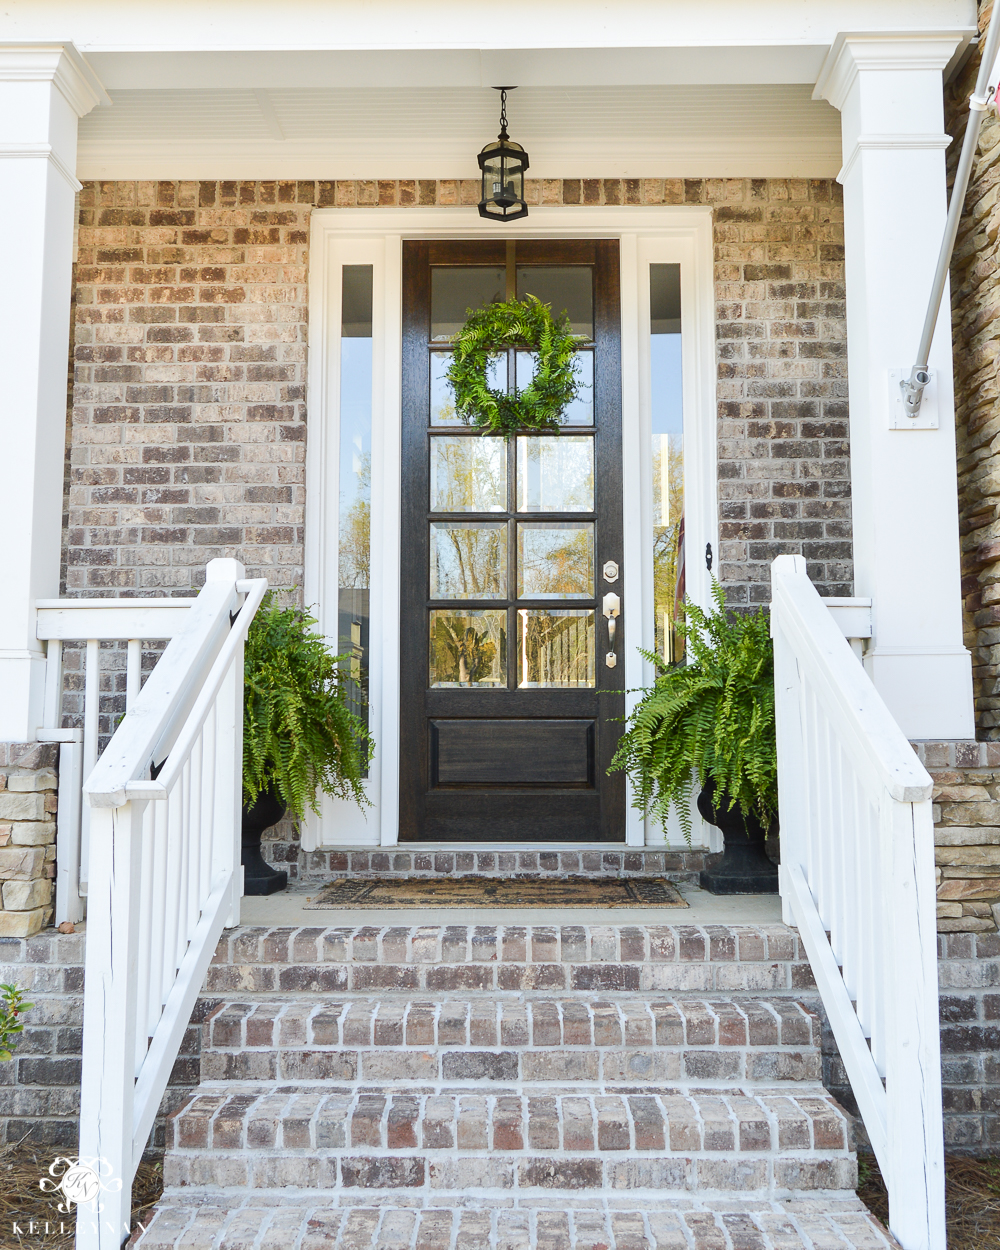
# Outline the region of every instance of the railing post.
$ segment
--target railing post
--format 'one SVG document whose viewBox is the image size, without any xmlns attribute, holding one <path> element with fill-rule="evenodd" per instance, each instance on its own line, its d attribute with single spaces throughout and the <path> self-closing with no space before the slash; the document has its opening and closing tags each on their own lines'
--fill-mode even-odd
<svg viewBox="0 0 1000 1250">
<path fill-rule="evenodd" d="M 144 800 L 113 808 L 94 807 L 91 812 L 90 866 L 85 970 L 84 1037 L 81 1080 L 80 1157 L 122 1187 L 102 1189 L 94 1208 L 84 1205 L 78 1209 L 76 1250 L 118 1250 L 129 1234 L 133 1169 L 134 1082 L 136 1073 L 135 1040 L 138 1004 L 137 964 L 139 925 L 141 842 Z"/>
<path fill-rule="evenodd" d="M 55 925 L 68 921 L 75 924 L 83 919 L 83 901 L 80 892 L 83 750 L 81 741 L 60 743 L 58 790 Z"/>
<path fill-rule="evenodd" d="M 215 819 L 212 837 L 212 882 L 232 873 L 232 882 L 229 908 L 224 927 L 231 928 L 239 923 L 240 903 L 243 892 L 243 871 L 241 863 L 242 763 L 244 649 L 242 643 L 237 649 L 231 666 L 219 692 L 216 708 L 216 754 L 217 762 L 214 803 Z"/>
<path fill-rule="evenodd" d="M 884 902 L 888 999 L 885 1010 L 887 1119 L 890 1165 L 888 1181 L 890 1229 L 907 1250 L 944 1250 L 946 1243 L 944 1195 L 943 1116 L 940 1081 L 940 1030 L 938 997 L 936 911 L 933 883 L 933 822 L 930 800 L 904 804 L 884 799 L 879 813 L 885 878 Z"/>
<path fill-rule="evenodd" d="M 770 626 L 774 650 L 774 672 L 776 737 L 779 765 L 778 776 L 781 852 L 779 879 L 783 922 L 791 926 L 795 925 L 788 882 L 784 879 L 784 868 L 801 862 L 799 843 L 805 812 L 805 769 L 803 731 L 800 702 L 800 684 L 796 658 L 782 631 L 779 597 L 773 592 L 782 575 L 806 575 L 806 563 L 803 557 L 786 555 L 776 558 L 772 565 L 772 602 Z"/>
</svg>

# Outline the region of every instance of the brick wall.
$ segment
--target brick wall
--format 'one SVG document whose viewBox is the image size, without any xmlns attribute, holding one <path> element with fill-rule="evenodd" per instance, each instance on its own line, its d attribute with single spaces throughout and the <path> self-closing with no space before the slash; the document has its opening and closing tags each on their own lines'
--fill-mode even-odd
<svg viewBox="0 0 1000 1250">
<path fill-rule="evenodd" d="M 66 580 L 68 593 L 188 593 L 200 584 L 206 562 L 217 555 L 238 555 L 254 576 L 265 575 L 277 587 L 301 585 L 305 415 L 306 244 L 311 198 L 296 201 L 296 184 L 90 183 L 81 192 L 79 251 L 76 272 L 75 370 Z"/>
<path fill-rule="evenodd" d="M 381 181 L 347 182 L 115 182 L 88 184 L 82 192 L 76 281 L 75 370 L 66 580 L 68 593 L 191 593 L 208 558 L 233 554 L 281 588 L 301 585 L 304 493 L 307 220 L 313 206 L 476 204 L 478 181 Z M 563 180 L 529 183 L 531 204 L 706 204 L 715 210 L 721 549 L 717 566 L 736 605 L 768 600 L 770 559 L 780 552 L 803 554 L 823 594 L 850 594 L 852 584 L 847 426 L 842 214 L 839 187 L 830 180 Z"/>
<path fill-rule="evenodd" d="M 51 922 L 53 883 L 55 874 L 57 785 L 56 765 L 58 748 L 54 745 L 0 743 L 0 937 L 25 937 L 36 933 Z"/>
<path fill-rule="evenodd" d="M 972 654 L 978 737 L 1000 740 L 1000 465 L 996 442 L 1000 427 L 1000 389 L 997 378 L 1000 355 L 1000 209 L 996 190 L 1000 177 L 1000 123 L 993 113 L 986 113 L 951 271 L 960 525 L 962 542 L 965 641 Z M 968 97 L 973 88 L 981 60 L 977 51 L 946 92 L 946 125 L 954 140 L 948 154 L 950 175 L 954 175 L 968 116 Z M 979 24 L 983 30 L 990 17 L 992 3 L 980 4 Z"/>
</svg>

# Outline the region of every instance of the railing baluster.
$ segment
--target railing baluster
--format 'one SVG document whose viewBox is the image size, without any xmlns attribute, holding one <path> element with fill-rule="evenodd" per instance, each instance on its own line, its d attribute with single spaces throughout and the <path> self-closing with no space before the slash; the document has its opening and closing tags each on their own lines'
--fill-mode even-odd
<svg viewBox="0 0 1000 1250">
<path fill-rule="evenodd" d="M 155 824 L 155 812 L 147 805 L 140 824 L 138 851 L 140 859 L 140 895 L 137 970 L 139 990 L 137 1008 L 137 1022 L 135 1032 L 135 1074 L 137 1075 L 147 1050 L 150 1033 L 146 1029 L 147 1013 L 143 1008 L 151 978 L 150 974 L 151 930 L 154 890 L 154 857 L 153 828 Z"/>
<path fill-rule="evenodd" d="M 149 972 L 147 991 L 147 1036 L 152 1036 L 161 1014 L 164 1000 L 164 949 L 168 844 L 168 803 L 158 802 L 150 805 L 153 812 L 153 869 L 155 882 L 165 884 L 154 891 L 151 909 L 151 934 Z"/>
<path fill-rule="evenodd" d="M 127 643 L 126 682 L 126 711 L 130 708 L 139 692 L 141 685 L 141 668 L 142 646 L 141 640 L 131 638 Z"/>
</svg>

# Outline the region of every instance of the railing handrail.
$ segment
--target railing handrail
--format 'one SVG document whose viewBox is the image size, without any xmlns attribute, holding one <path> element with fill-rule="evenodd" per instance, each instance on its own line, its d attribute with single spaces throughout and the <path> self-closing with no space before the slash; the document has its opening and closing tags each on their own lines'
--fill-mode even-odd
<svg viewBox="0 0 1000 1250">
<path fill-rule="evenodd" d="M 149 775 L 151 764 L 161 763 L 196 699 L 200 688 L 199 678 L 213 662 L 229 629 L 234 608 L 239 607 L 236 586 L 243 568 L 234 560 L 213 560 L 208 566 L 205 586 L 190 607 L 182 629 L 175 634 L 127 714 L 128 732 L 116 733 L 84 785 L 84 795 L 92 807 L 117 807 L 127 802 L 126 784 Z"/>
<path fill-rule="evenodd" d="M 816 590 L 794 563 L 797 557 L 779 557 L 774 561 L 772 577 L 772 611 L 776 605 L 782 616 L 782 628 L 795 647 L 799 660 L 809 660 L 812 678 L 821 684 L 828 699 L 839 714 L 840 725 L 859 771 L 870 780 L 872 790 L 876 781 L 885 786 L 896 801 L 917 802 L 930 798 L 934 783 L 852 652 L 844 636 Z"/>
<path fill-rule="evenodd" d="M 205 681 L 174 742 L 166 762 L 155 780 L 136 780 L 126 783 L 126 793 L 129 799 L 145 798 L 155 800 L 164 798 L 173 785 L 193 742 L 201 730 L 221 687 L 234 653 L 246 636 L 239 630 L 233 629 L 224 642 Z M 239 612 L 246 612 L 249 619 L 253 618 L 266 592 L 268 584 L 266 579 L 249 579 L 236 582 L 236 589 L 247 596 Z M 91 802 L 96 803 L 95 792 L 90 790 Z"/>
</svg>

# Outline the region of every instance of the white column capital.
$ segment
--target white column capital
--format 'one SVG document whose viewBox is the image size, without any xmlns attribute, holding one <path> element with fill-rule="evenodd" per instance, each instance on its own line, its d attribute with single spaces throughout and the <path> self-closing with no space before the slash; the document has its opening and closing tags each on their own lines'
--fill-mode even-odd
<svg viewBox="0 0 1000 1250">
<path fill-rule="evenodd" d="M 941 30 L 927 30 L 907 32 L 843 32 L 837 35 L 821 68 L 812 98 L 826 100 L 841 111 L 859 74 L 868 71 L 930 71 L 940 74 L 957 59 L 977 32 L 972 27 Z"/>
<path fill-rule="evenodd" d="M 78 117 L 83 117 L 98 105 L 110 105 L 111 101 L 95 72 L 73 44 L 0 43 L 0 83 L 27 83 L 48 82 L 54 84 Z"/>
</svg>

